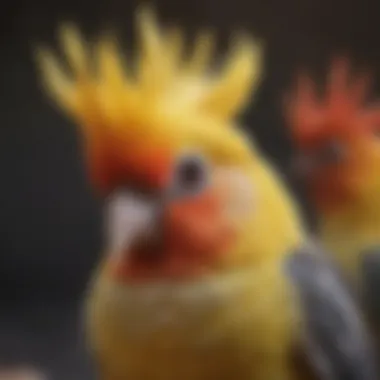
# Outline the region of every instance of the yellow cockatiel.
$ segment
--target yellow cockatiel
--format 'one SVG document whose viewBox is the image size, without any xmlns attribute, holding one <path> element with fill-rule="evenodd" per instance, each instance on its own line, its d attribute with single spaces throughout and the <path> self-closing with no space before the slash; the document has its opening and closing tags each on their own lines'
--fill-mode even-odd
<svg viewBox="0 0 380 380">
<path fill-rule="evenodd" d="M 203 34 L 197 39 L 193 53 L 186 59 L 182 52 L 183 42 L 180 31 L 159 29 L 150 10 L 137 14 L 140 37 L 139 54 L 134 66 L 123 63 L 115 41 L 106 36 L 93 45 L 93 56 L 74 28 L 63 30 L 63 45 L 73 75 L 66 75 L 50 51 L 40 49 L 38 56 L 46 88 L 56 101 L 82 127 L 91 175 L 95 187 L 108 197 L 108 241 L 107 252 L 92 282 L 87 307 L 87 320 L 89 341 L 103 380 L 233 380 L 267 380 L 320 379 L 371 380 L 376 378 L 370 345 L 355 306 L 329 264 L 307 244 L 301 222 L 292 201 L 274 172 L 259 152 L 234 125 L 236 117 L 247 102 L 260 75 L 261 50 L 247 38 L 237 39 L 225 66 L 218 71 L 210 68 L 210 38 Z"/>
</svg>

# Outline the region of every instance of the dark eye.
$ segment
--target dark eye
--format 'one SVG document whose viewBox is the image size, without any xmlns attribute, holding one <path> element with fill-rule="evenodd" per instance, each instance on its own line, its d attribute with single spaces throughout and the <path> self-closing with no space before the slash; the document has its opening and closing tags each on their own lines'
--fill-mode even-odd
<svg viewBox="0 0 380 380">
<path fill-rule="evenodd" d="M 175 196 L 195 195 L 204 189 L 208 182 L 209 173 L 208 166 L 205 159 L 199 155 L 193 154 L 191 155 L 182 156 L 178 161 L 174 169 L 172 187 L 172 193 L 174 192 Z"/>
<path fill-rule="evenodd" d="M 340 161 L 345 155 L 345 150 L 343 145 L 338 142 L 334 141 L 331 141 L 320 149 L 317 154 L 317 159 L 320 164 L 325 164 L 336 163 Z"/>
</svg>

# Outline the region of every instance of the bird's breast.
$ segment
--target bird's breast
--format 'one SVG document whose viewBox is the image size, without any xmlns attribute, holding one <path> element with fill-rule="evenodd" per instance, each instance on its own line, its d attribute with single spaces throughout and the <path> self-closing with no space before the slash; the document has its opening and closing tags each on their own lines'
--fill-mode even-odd
<svg viewBox="0 0 380 380">
<path fill-rule="evenodd" d="M 292 318 L 289 306 L 289 296 L 286 291 L 286 286 L 280 285 L 279 276 L 275 276 L 274 271 L 264 276 L 256 276 L 252 273 L 231 275 L 227 278 L 213 279 L 179 285 L 165 284 L 130 286 L 120 286 L 101 275 L 96 282 L 90 298 L 88 311 L 90 336 L 99 360 L 108 371 L 114 373 L 115 378 L 120 375 L 140 380 L 168 380 L 182 378 L 192 380 L 196 378 L 200 380 L 214 378 L 230 380 L 236 377 L 249 380 L 255 375 L 258 380 L 272 376 L 273 360 L 280 361 L 284 360 L 281 354 L 272 354 L 279 351 L 278 347 L 286 346 L 291 339 L 291 330 Z M 285 367 L 283 362 L 279 367 Z"/>
</svg>

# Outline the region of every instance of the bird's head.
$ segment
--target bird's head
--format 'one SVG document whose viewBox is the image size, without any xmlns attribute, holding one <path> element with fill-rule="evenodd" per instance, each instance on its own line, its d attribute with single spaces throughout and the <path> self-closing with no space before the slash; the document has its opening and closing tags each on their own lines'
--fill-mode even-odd
<svg viewBox="0 0 380 380">
<path fill-rule="evenodd" d="M 340 58 L 333 61 L 331 68 L 325 97 L 318 96 L 317 87 L 307 75 L 300 75 L 297 85 L 288 100 L 286 112 L 288 119 L 288 123 L 296 148 L 294 167 L 297 173 L 301 175 L 318 210 L 324 213 L 339 212 L 355 204 L 361 208 L 377 199 L 380 188 L 380 177 L 377 169 L 380 162 L 380 108 L 378 104 L 372 104 L 368 101 L 370 78 L 367 72 L 351 78 L 349 72 L 350 66 L 348 60 Z"/>
<path fill-rule="evenodd" d="M 183 40 L 178 30 L 159 30 L 151 12 L 146 10 L 137 16 L 141 40 L 137 66 L 132 68 L 123 62 L 115 41 L 105 37 L 94 45 L 94 59 L 91 61 L 86 45 L 74 29 L 65 29 L 63 35 L 64 46 L 73 74 L 72 78 L 64 73 L 54 56 L 48 50 L 40 50 L 38 57 L 47 89 L 59 105 L 72 115 L 82 128 L 87 149 L 88 162 L 94 186 L 107 197 L 107 224 L 109 235 L 109 264 L 111 276 L 122 281 L 155 281 L 165 279 L 183 280 L 238 268 L 276 254 L 296 239 L 297 223 L 290 204 L 278 185 L 277 181 L 247 138 L 234 125 L 235 117 L 248 101 L 253 87 L 260 75 L 260 49 L 247 38 L 237 40 L 221 70 L 210 70 L 211 47 L 209 37 L 202 35 L 196 40 L 193 54 L 186 59 L 182 54 Z"/>
</svg>

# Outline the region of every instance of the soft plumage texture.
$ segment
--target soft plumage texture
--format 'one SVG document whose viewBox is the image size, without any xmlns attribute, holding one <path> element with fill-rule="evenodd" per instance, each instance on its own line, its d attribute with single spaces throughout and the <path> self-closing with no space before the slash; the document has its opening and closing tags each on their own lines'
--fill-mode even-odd
<svg viewBox="0 0 380 380">
<path fill-rule="evenodd" d="M 284 261 L 305 239 L 303 225 L 296 206 L 275 172 L 254 146 L 234 125 L 236 117 L 250 99 L 252 89 L 259 78 L 259 50 L 246 39 L 236 44 L 225 68 L 219 75 L 209 65 L 211 38 L 204 34 L 197 40 L 194 55 L 185 60 L 181 54 L 182 37 L 178 30 L 162 31 L 153 20 L 150 12 L 138 15 L 141 42 L 137 67 L 127 73 L 119 63 L 120 56 L 112 39 L 104 38 L 95 44 L 95 58 L 91 60 L 85 51 L 85 45 L 72 27 L 63 33 L 65 50 L 74 74 L 72 78 L 63 73 L 54 57 L 46 50 L 40 51 L 39 57 L 47 88 L 59 105 L 75 118 L 82 128 L 90 151 L 90 161 L 96 160 L 97 170 L 104 159 L 96 155 L 103 149 L 140 158 L 135 162 L 136 169 L 142 169 L 142 156 L 137 153 L 158 146 L 176 152 L 194 148 L 202 153 L 214 168 L 240 171 L 251 186 L 253 209 L 238 227 L 235 243 L 208 275 L 191 281 L 171 281 L 164 278 L 147 284 L 129 285 L 116 282 L 110 274 L 110 260 L 107 254 L 94 277 L 87 303 L 88 333 L 91 347 L 97 359 L 101 380 L 119 380 L 130 377 L 136 380 L 206 379 L 277 380 L 311 379 L 300 368 L 293 358 L 295 347 L 301 343 L 301 311 L 295 291 L 283 272 Z M 90 70 L 94 62 L 101 63 L 95 73 Z"/>
<path fill-rule="evenodd" d="M 99 332 L 92 335 L 93 343 L 101 359 L 100 366 L 106 380 L 118 379 L 117 374 L 124 373 L 136 379 L 202 379 L 231 379 L 235 378 L 264 380 L 271 379 L 293 379 L 302 378 L 292 358 L 294 339 L 299 334 L 298 325 L 297 304 L 279 266 L 270 261 L 253 269 L 203 280 L 195 283 L 151 285 L 131 289 L 118 287 L 107 279 L 107 275 L 99 276 L 90 303 L 90 330 Z"/>
<path fill-rule="evenodd" d="M 146 146 L 168 146 L 175 151 L 194 147 L 203 152 L 212 163 L 218 165 L 244 168 L 253 182 L 254 191 L 261 200 L 258 206 L 267 200 L 263 211 L 257 210 L 254 219 L 246 225 L 244 235 L 248 239 L 263 247 L 273 255 L 283 243 L 269 237 L 277 224 L 271 216 L 273 212 L 277 214 L 278 230 L 288 221 L 290 230 L 283 237 L 291 247 L 299 237 L 300 223 L 292 224 L 296 213 L 293 203 L 286 195 L 280 180 L 253 145 L 234 125 L 235 118 L 251 97 L 252 89 L 257 86 L 260 75 L 261 49 L 247 37 L 243 37 L 235 42 L 226 64 L 219 74 L 209 66 L 210 50 L 209 36 L 201 35 L 196 42 L 193 54 L 186 60 L 181 54 L 182 36 L 179 30 L 160 30 L 149 8 L 143 8 L 137 14 L 137 24 L 141 42 L 137 68 L 129 74 L 120 62 L 121 58 L 114 40 L 104 37 L 95 45 L 93 58 L 87 54 L 87 47 L 74 27 L 65 27 L 61 34 L 66 55 L 73 73 L 72 77 L 64 73 L 57 60 L 48 49 L 38 49 L 38 60 L 47 90 L 54 98 L 58 105 L 76 118 L 80 126 L 86 130 L 86 142 L 91 146 L 96 144 L 107 150 L 109 141 L 113 152 L 120 149 L 121 154 L 127 155 L 129 151 L 146 151 Z M 252 242 L 241 243 L 241 251 L 245 251 Z M 94 62 L 102 62 L 98 70 L 93 71 Z"/>
<path fill-rule="evenodd" d="M 341 57 L 334 59 L 331 65 L 324 95 L 319 95 L 318 86 L 307 73 L 301 73 L 293 90 L 286 98 L 286 117 L 293 136 L 299 146 L 306 149 L 311 148 L 327 139 L 348 136 L 358 137 L 372 132 L 377 129 L 380 119 L 380 108 L 378 103 L 372 103 L 368 104 L 371 81 L 371 77 L 367 71 L 363 71 L 355 77 L 350 76 L 350 64 L 347 58 Z"/>
<path fill-rule="evenodd" d="M 300 308 L 293 287 L 284 275 L 283 262 L 303 238 L 302 227 L 298 221 L 296 209 L 283 193 L 280 183 L 267 167 L 256 164 L 252 168 L 252 177 L 255 181 L 255 210 L 240 230 L 237 244 L 214 274 L 198 280 L 182 283 L 162 281 L 128 287 L 117 283 L 109 276 L 109 263 L 106 258 L 95 274 L 87 302 L 87 317 L 90 345 L 97 359 L 102 380 L 119 380 L 118 374 L 143 380 L 197 379 L 201 380 L 238 378 L 247 380 L 288 379 L 311 379 L 310 370 L 301 352 L 299 363 L 295 357 L 298 345 L 302 341 Z"/>
<path fill-rule="evenodd" d="M 192 54 L 186 58 L 183 53 L 184 42 L 181 32 L 176 29 L 160 30 L 150 9 L 146 8 L 137 11 L 137 21 L 140 53 L 137 60 L 123 59 L 115 37 L 108 35 L 99 38 L 91 49 L 74 26 L 65 24 L 60 34 L 64 51 L 71 73 L 67 74 L 51 50 L 44 48 L 37 49 L 36 55 L 45 88 L 59 106 L 78 122 L 84 133 L 88 147 L 90 164 L 94 165 L 96 171 L 107 170 L 107 150 L 124 153 L 126 142 L 138 152 L 148 139 L 152 145 L 157 146 L 170 143 L 175 146 L 178 140 L 185 141 L 190 145 L 195 144 L 210 152 L 216 159 L 228 149 L 233 160 L 244 160 L 250 153 L 242 137 L 228 128 L 234 118 L 243 108 L 249 100 L 252 86 L 258 85 L 261 72 L 261 48 L 247 37 L 241 36 L 232 41 L 232 48 L 219 72 L 210 65 L 212 38 L 206 33 L 201 33 L 195 41 Z"/>
</svg>

